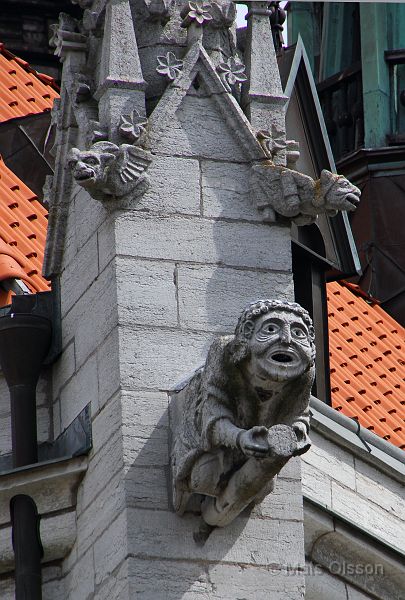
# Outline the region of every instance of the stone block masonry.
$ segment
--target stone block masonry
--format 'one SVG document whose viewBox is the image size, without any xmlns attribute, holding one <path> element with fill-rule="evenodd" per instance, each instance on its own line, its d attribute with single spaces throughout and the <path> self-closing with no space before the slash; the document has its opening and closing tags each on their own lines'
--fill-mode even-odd
<svg viewBox="0 0 405 600">
<path fill-rule="evenodd" d="M 215 333 L 231 333 L 237 316 L 247 302 L 262 297 L 293 298 L 289 227 L 261 224 L 255 208 L 249 203 L 245 183 L 234 175 L 246 165 L 234 162 L 240 150 L 233 151 L 231 163 L 223 159 L 220 168 L 188 148 L 186 157 L 162 155 L 170 149 L 182 147 L 169 136 L 151 164 L 151 186 L 136 208 L 113 211 L 89 236 L 65 274 L 66 285 L 78 298 L 65 300 L 64 333 L 66 358 L 74 345 L 75 372 L 66 369 L 67 382 L 60 391 L 62 421 L 68 420 L 93 393 L 95 373 L 99 386 L 93 408 L 94 445 L 88 471 L 78 494 L 78 530 L 75 550 L 63 566 L 67 597 L 164 599 L 235 598 L 241 588 L 245 599 L 267 598 L 270 589 L 278 599 L 303 597 L 303 525 L 298 461 L 289 467 L 289 476 L 280 479 L 274 495 L 251 515 L 245 514 L 230 527 L 214 532 L 202 548 L 196 545 L 192 536 L 199 526 L 199 517 L 191 514 L 181 519 L 173 513 L 168 494 L 168 391 L 202 363 Z M 93 552 L 92 583 L 82 595 L 77 583 L 88 555 Z M 86 287 L 74 284 L 84 269 L 94 279 Z M 219 118 L 216 123 L 218 137 L 233 139 Z M 182 136 L 190 136 L 191 120 L 182 118 Z M 297 570 L 293 578 L 285 573 L 290 564 Z M 225 181 L 233 181 L 236 196 L 226 187 Z M 93 262 L 87 252 L 98 253 Z M 185 574 L 178 580 L 179 569 Z"/>
<path fill-rule="evenodd" d="M 112 524 L 95 554 L 97 586 L 101 591 L 126 563 L 133 597 L 155 600 L 187 598 L 234 599 L 243 591 L 242 598 L 299 598 L 303 595 L 303 524 L 299 461 L 294 461 L 280 477 L 274 497 L 270 497 L 250 515 L 245 513 L 229 527 L 215 531 L 203 547 L 196 546 L 193 536 L 200 524 L 198 515 L 188 514 L 182 519 L 173 513 L 168 495 L 168 391 L 201 364 L 216 333 L 232 333 L 236 317 L 247 302 L 262 297 L 293 298 L 289 227 L 262 224 L 247 195 L 246 184 L 236 173 L 246 171 L 246 164 L 233 162 L 241 150 L 232 151 L 230 163 L 224 150 L 220 164 L 200 159 L 202 149 L 187 147 L 187 157 L 167 157 L 169 147 L 179 154 L 178 128 L 167 132 L 164 146 L 156 148 L 151 186 L 136 210 L 126 210 L 115 214 L 115 260 L 117 292 L 122 424 L 122 445 L 125 475 L 126 511 Z M 126 536 L 128 559 L 118 551 L 111 554 L 110 540 L 116 536 Z M 216 119 L 217 139 L 233 140 L 222 119 Z M 181 136 L 191 138 L 193 125 L 191 119 L 179 116 L 182 127 Z M 296 570 L 293 577 L 285 572 L 292 564 Z M 235 202 L 226 182 L 233 182 Z"/>
<path fill-rule="evenodd" d="M 251 163 L 266 158 L 236 100 L 225 90 L 214 67 L 203 58 L 191 68 L 190 81 L 170 85 L 149 118 L 144 144 L 151 161 L 147 168 L 148 186 L 140 197 L 101 198 L 102 168 L 98 174 L 99 196 L 74 187 L 66 221 L 65 250 L 61 274 L 63 353 L 54 370 L 55 413 L 61 429 L 91 400 L 93 443 L 87 472 L 79 488 L 77 500 L 77 539 L 72 551 L 63 562 L 61 576 L 65 598 L 75 600 L 105 599 L 114 600 L 234 600 L 239 597 L 248 600 L 300 600 L 304 592 L 304 548 L 300 464 L 296 458 L 281 471 L 274 495 L 250 513 L 246 510 L 230 527 L 215 530 L 203 546 L 196 545 L 193 536 L 200 526 L 199 515 L 191 512 L 180 518 L 172 510 L 168 484 L 169 446 L 168 407 L 170 390 L 202 364 L 216 334 L 232 333 L 236 319 L 247 303 L 264 297 L 293 300 L 290 227 L 285 223 L 265 224 L 251 201 L 248 181 Z M 95 72 L 100 131 L 104 128 L 117 144 L 120 116 L 108 98 L 120 98 L 141 111 L 144 83 L 134 39 L 122 41 L 119 37 L 130 35 L 129 2 L 118 0 L 107 4 L 106 19 Z M 128 61 L 117 61 L 119 49 L 127 44 L 133 54 L 130 83 L 126 72 L 114 78 L 109 74 L 111 65 L 125 65 Z M 126 28 L 119 32 L 112 16 L 116 11 L 125 17 Z M 154 60 L 152 39 L 140 60 Z M 73 111 L 85 129 L 89 125 L 78 112 L 82 109 L 72 102 Z M 86 147 L 85 134 L 79 130 L 77 146 Z M 145 3 L 145 14 L 155 11 L 155 3 Z M 148 28 L 157 26 L 164 13 L 148 23 Z M 205 69 L 200 83 L 194 79 L 197 70 Z M 178 2 L 169 10 L 178 11 Z M 93 168 L 98 157 L 93 153 Z"/>
</svg>

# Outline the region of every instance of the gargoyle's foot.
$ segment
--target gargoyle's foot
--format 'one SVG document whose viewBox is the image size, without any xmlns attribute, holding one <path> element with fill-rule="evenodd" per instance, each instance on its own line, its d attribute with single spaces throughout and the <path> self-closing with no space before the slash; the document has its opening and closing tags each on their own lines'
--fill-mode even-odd
<svg viewBox="0 0 405 600">
<path fill-rule="evenodd" d="M 264 487 L 268 489 L 270 481 L 279 473 L 282 468 L 295 453 L 297 449 L 297 438 L 292 428 L 286 425 L 276 425 L 269 429 L 269 436 L 270 456 L 262 459 L 251 458 L 244 463 L 242 467 L 232 475 L 226 487 L 218 497 L 206 497 L 201 506 L 203 520 L 209 525 L 223 527 L 230 523 L 262 492 Z"/>
</svg>

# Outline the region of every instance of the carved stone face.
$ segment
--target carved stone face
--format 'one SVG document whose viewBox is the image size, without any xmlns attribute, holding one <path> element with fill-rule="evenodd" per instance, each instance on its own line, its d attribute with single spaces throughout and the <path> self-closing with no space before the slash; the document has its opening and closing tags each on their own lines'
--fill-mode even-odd
<svg viewBox="0 0 405 600">
<path fill-rule="evenodd" d="M 102 178 L 103 174 L 102 162 L 100 156 L 94 152 L 76 151 L 74 154 L 72 151 L 69 161 L 69 165 L 72 171 L 73 176 L 79 184 L 84 187 L 94 185 L 95 182 Z"/>
<path fill-rule="evenodd" d="M 329 210 L 342 211 L 340 210 L 353 211 L 358 207 L 361 193 L 359 189 L 343 176 L 338 175 L 323 171 L 321 175 L 321 185 L 328 188 L 325 194 L 325 198 L 326 208 Z"/>
<path fill-rule="evenodd" d="M 301 376 L 314 359 L 314 336 L 313 329 L 308 327 L 299 315 L 286 310 L 280 310 L 261 315 L 255 320 L 249 341 L 250 351 L 250 358 L 246 367 L 253 386 L 265 389 L 270 388 L 273 382 L 283 382 Z"/>
</svg>

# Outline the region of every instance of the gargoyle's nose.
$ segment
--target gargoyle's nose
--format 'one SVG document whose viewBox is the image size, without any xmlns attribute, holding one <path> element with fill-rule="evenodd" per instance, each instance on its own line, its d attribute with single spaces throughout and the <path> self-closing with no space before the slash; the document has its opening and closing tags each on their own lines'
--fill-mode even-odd
<svg viewBox="0 0 405 600">
<path fill-rule="evenodd" d="M 291 334 L 290 329 L 288 325 L 286 325 L 282 327 L 280 331 L 280 341 L 284 342 L 282 343 L 290 344 L 291 340 Z"/>
</svg>

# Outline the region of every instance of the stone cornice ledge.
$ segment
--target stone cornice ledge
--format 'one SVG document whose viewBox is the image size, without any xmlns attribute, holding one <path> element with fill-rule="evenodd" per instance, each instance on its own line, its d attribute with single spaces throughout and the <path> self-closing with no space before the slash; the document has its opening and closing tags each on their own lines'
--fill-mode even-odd
<svg viewBox="0 0 405 600">
<path fill-rule="evenodd" d="M 325 573 L 342 579 L 374 598 L 389 598 L 393 600 L 401 600 L 405 582 L 405 576 L 403 570 L 403 560 L 404 554 L 393 547 L 385 540 L 369 534 L 360 528 L 321 506 L 312 500 L 304 499 L 304 515 L 305 549 L 306 557 L 324 569 Z M 328 599 L 333 600 L 339 599 L 343 596 L 334 594 L 332 589 Z M 315 575 L 323 573 L 318 571 Z"/>
<path fill-rule="evenodd" d="M 60 559 L 66 556 L 74 544 L 76 537 L 76 496 L 78 486 L 87 469 L 88 459 L 84 456 L 65 460 L 51 461 L 28 466 L 4 473 L 0 477 L 0 574 L 14 569 L 14 555 L 11 539 L 11 529 L 9 504 L 12 497 L 18 494 L 26 494 L 32 497 L 37 506 L 38 512 L 41 516 L 40 527 L 41 539 L 44 550 L 43 562 L 47 562 Z"/>
<path fill-rule="evenodd" d="M 371 464 L 402 484 L 405 482 L 405 452 L 366 429 L 362 427 L 354 420 L 340 413 L 312 395 L 310 402 L 311 420 L 311 427 L 325 437 L 348 449 L 356 456 Z"/>
</svg>

